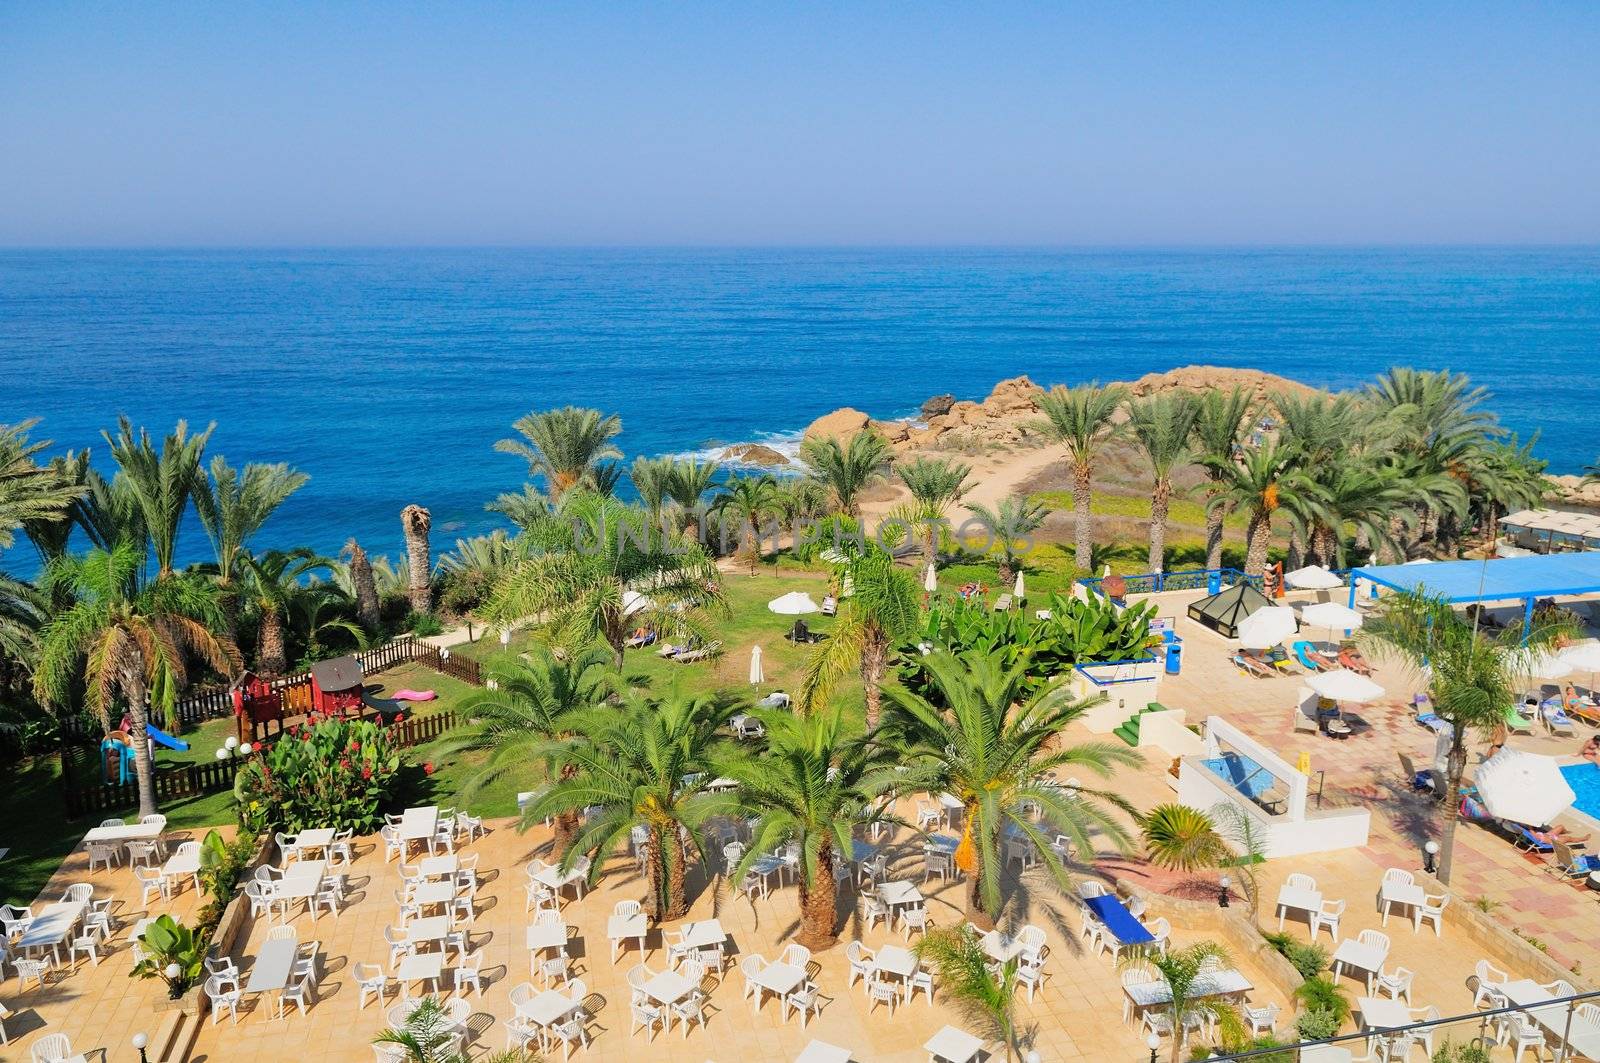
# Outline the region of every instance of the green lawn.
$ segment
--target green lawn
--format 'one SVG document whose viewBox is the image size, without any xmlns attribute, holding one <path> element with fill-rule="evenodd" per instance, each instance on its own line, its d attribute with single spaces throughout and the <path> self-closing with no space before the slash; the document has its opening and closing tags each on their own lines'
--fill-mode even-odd
<svg viewBox="0 0 1600 1063">
<path fill-rule="evenodd" d="M 1148 495 L 1115 494 L 1099 490 L 1091 498 L 1091 512 L 1096 515 L 1121 517 L 1147 521 L 1151 515 L 1152 502 Z M 1173 497 L 1169 505 L 1169 524 L 1205 527 L 1206 511 L 1203 503 L 1184 497 Z M 1033 500 L 1060 512 L 1071 512 L 1073 508 L 1073 493 L 1069 490 L 1038 492 L 1031 496 Z M 1229 513 L 1224 519 L 1224 526 L 1231 529 L 1244 529 L 1248 523 L 1243 514 Z"/>
</svg>

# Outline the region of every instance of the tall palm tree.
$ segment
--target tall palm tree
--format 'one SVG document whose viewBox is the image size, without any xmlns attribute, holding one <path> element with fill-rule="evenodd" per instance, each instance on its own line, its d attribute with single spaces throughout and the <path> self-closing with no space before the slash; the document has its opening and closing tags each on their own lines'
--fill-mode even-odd
<svg viewBox="0 0 1600 1063">
<path fill-rule="evenodd" d="M 1350 455 L 1340 461 L 1324 460 L 1313 475 L 1313 489 L 1300 493 L 1289 516 L 1307 547 L 1307 561 L 1331 567 L 1344 564 L 1348 552 L 1343 529 L 1354 528 L 1358 538 L 1375 549 L 1399 550 L 1394 533 L 1396 526 L 1408 526 L 1415 518 L 1410 506 L 1416 492 L 1410 480 L 1391 464 L 1374 464 L 1361 455 Z"/>
<path fill-rule="evenodd" d="M 830 493 L 819 481 L 809 477 L 793 477 L 780 480 L 778 502 L 793 546 L 798 547 L 808 525 L 827 515 Z"/>
<path fill-rule="evenodd" d="M 1167 392 L 1130 403 L 1128 410 L 1131 431 L 1150 465 L 1152 480 L 1152 505 L 1149 532 L 1148 569 L 1152 572 L 1164 572 L 1165 535 L 1172 492 L 1172 474 L 1175 467 L 1188 461 L 1191 453 L 1190 440 L 1199 414 L 1199 404 L 1192 396 L 1178 392 Z"/>
<path fill-rule="evenodd" d="M 226 634 L 233 639 L 237 616 L 236 584 L 240 557 L 247 550 L 250 540 L 284 501 L 310 478 L 286 464 L 246 464 L 242 471 L 229 466 L 223 456 L 217 455 L 211 459 L 209 478 L 203 473 L 196 477 L 193 502 L 214 549 Z"/>
<path fill-rule="evenodd" d="M 1026 658 L 1007 668 L 999 655 L 968 653 L 959 658 L 940 650 L 922 659 L 931 683 L 927 695 L 896 686 L 885 690 L 887 709 L 880 741 L 902 753 L 904 791 L 948 792 L 962 802 L 964 833 L 955 861 L 968 874 L 968 916 L 990 924 L 1001 913 L 1002 834 L 1035 850 L 1051 877 L 1064 889 L 1070 887 L 1070 875 L 1051 843 L 1054 835 L 1065 835 L 1083 856 L 1092 858 L 1091 830 L 1098 829 L 1114 845 L 1126 852 L 1130 836 L 1113 812 L 1134 813 L 1125 800 L 1114 794 L 1082 788 L 1069 792 L 1052 783 L 1056 770 L 1086 770 L 1107 778 L 1119 767 L 1142 762 L 1135 751 L 1109 743 L 1062 744 L 1063 732 L 1096 702 L 1069 698 L 1063 686 L 1046 686 L 1029 694 Z M 1037 806 L 1041 814 L 1037 824 L 1024 807 Z"/>
<path fill-rule="evenodd" d="M 1028 544 L 1030 535 L 1044 525 L 1049 513 L 1048 507 L 1018 493 L 1003 498 L 992 508 L 976 503 L 969 503 L 967 508 L 1002 549 L 997 573 L 1000 583 L 1009 585 L 1021 563 L 1017 549 Z"/>
<path fill-rule="evenodd" d="M 843 565 L 842 582 L 848 582 L 852 591 L 841 600 L 837 622 L 830 637 L 817 645 L 807 664 L 799 702 L 804 712 L 814 712 L 824 705 L 835 683 L 850 672 L 858 669 L 865 689 L 865 716 L 869 731 L 878 728 L 884 681 L 891 648 L 914 633 L 918 622 L 920 589 L 914 574 L 895 565 L 892 556 L 875 544 L 870 545 Z"/>
<path fill-rule="evenodd" d="M 241 555 L 237 561 L 244 597 L 256 613 L 259 623 L 257 641 L 256 663 L 258 671 L 268 676 L 284 674 L 288 666 L 285 621 L 292 600 L 301 587 L 301 578 L 314 572 L 330 570 L 331 562 L 308 549 L 301 548 L 290 551 L 270 550 L 258 557 L 247 553 Z"/>
<path fill-rule="evenodd" d="M 725 521 L 730 520 L 741 529 L 740 537 L 746 543 L 751 575 L 756 573 L 761 557 L 761 526 L 764 519 L 776 517 L 781 514 L 779 490 L 775 480 L 768 475 L 730 477 L 711 506 Z"/>
<path fill-rule="evenodd" d="M 1514 434 L 1504 441 L 1484 440 L 1461 465 L 1459 477 L 1471 506 L 1476 507 L 1478 520 L 1485 535 L 1485 549 L 1492 552 L 1500 516 L 1513 510 L 1541 505 L 1552 492 L 1552 485 L 1546 477 L 1547 462 L 1532 453 L 1538 437 L 1537 432 L 1533 438 L 1522 444 Z"/>
<path fill-rule="evenodd" d="M 38 648 L 38 633 L 52 611 L 49 602 L 39 589 L 0 571 L 0 666 L 8 661 L 19 667 L 24 674 L 31 672 Z M 0 676 L 4 676 L 4 669 L 0 667 Z"/>
<path fill-rule="evenodd" d="M 881 479 L 890 459 L 890 446 L 880 433 L 870 429 L 854 434 L 844 445 L 835 437 L 807 439 L 802 443 L 798 458 L 809 468 L 811 475 L 830 490 L 837 510 L 850 517 L 859 516 L 859 496 L 869 486 Z"/>
<path fill-rule="evenodd" d="M 656 702 L 631 693 L 620 707 L 591 711 L 574 723 L 578 735 L 550 750 L 574 768 L 570 776 L 528 804 L 521 819 L 524 827 L 555 814 L 591 809 L 592 813 L 562 861 L 569 869 L 580 854 L 591 858 L 590 880 L 597 881 L 607 859 L 629 840 L 633 827 L 645 828 L 644 861 L 649 890 L 649 905 L 658 922 L 682 917 L 689 907 L 685 884 L 690 849 L 704 857 L 703 825 L 720 807 L 707 788 L 728 739 L 718 734 L 737 709 L 737 702 L 720 696 L 675 694 Z"/>
<path fill-rule="evenodd" d="M 1092 537 L 1091 499 L 1094 464 L 1102 446 L 1119 433 L 1114 417 L 1127 399 L 1127 390 L 1120 386 L 1101 386 L 1096 382 L 1071 388 L 1059 386 L 1037 396 L 1035 400 L 1044 417 L 1037 427 L 1048 440 L 1066 447 L 1072 474 L 1075 520 L 1075 564 L 1082 573 L 1090 570 Z"/>
<path fill-rule="evenodd" d="M 683 459 L 673 459 L 665 484 L 666 493 L 678 509 L 684 528 L 693 528 L 701 516 L 703 499 L 707 491 L 713 488 L 722 470 L 721 464 L 714 462 L 701 462 L 695 458 Z"/>
<path fill-rule="evenodd" d="M 1158 805 L 1140 818 L 1141 832 L 1148 858 L 1154 866 L 1186 872 L 1226 867 L 1236 870 L 1250 906 L 1253 922 L 1259 923 L 1259 880 L 1256 868 L 1265 858 L 1265 838 L 1263 830 L 1250 815 L 1227 801 L 1215 806 L 1209 813 L 1178 803 Z"/>
<path fill-rule="evenodd" d="M 502 493 L 484 506 L 487 511 L 500 513 L 522 530 L 534 529 L 549 519 L 551 512 L 551 500 L 530 483 L 525 483 L 519 491 L 514 493 Z"/>
<path fill-rule="evenodd" d="M 1425 681 L 1434 713 L 1452 725 L 1451 745 L 1447 760 L 1446 800 L 1439 806 L 1443 820 L 1438 878 L 1448 885 L 1453 862 L 1453 846 L 1460 802 L 1456 800 L 1467 763 L 1466 745 L 1469 729 L 1488 735 L 1504 725 L 1508 708 L 1516 702 L 1519 679 L 1526 675 L 1531 661 L 1573 633 L 1575 627 L 1552 614 L 1536 613 L 1526 636 L 1519 627 L 1492 636 L 1461 617 L 1446 601 L 1415 592 L 1400 592 L 1384 596 L 1377 610 L 1357 633 L 1358 640 L 1376 656 L 1401 663 Z"/>
<path fill-rule="evenodd" d="M 622 431 L 620 418 L 591 409 L 567 406 L 557 409 L 529 413 L 512 424 L 522 439 L 503 439 L 494 443 L 495 450 L 521 457 L 528 463 L 529 475 L 543 477 L 551 501 L 558 501 L 564 493 L 592 474 L 597 464 L 606 459 L 619 459 L 622 455 L 612 441 Z"/>
<path fill-rule="evenodd" d="M 1232 962 L 1223 946 L 1209 941 L 1201 941 L 1182 949 L 1170 948 L 1166 951 L 1150 948 L 1132 950 L 1118 962 L 1124 968 L 1146 970 L 1155 974 L 1168 991 L 1169 1000 L 1162 1007 L 1170 1024 L 1171 1036 L 1171 1063 L 1180 1063 L 1184 1058 L 1184 1039 L 1180 1034 L 1185 1016 L 1198 1014 L 1211 1020 L 1217 1027 L 1223 1044 L 1238 1044 L 1244 1039 L 1245 1027 L 1237 1008 L 1224 998 L 1195 993 L 1196 986 L 1203 972 L 1212 967 L 1230 967 Z"/>
<path fill-rule="evenodd" d="M 1298 508 L 1303 497 L 1315 490 L 1314 484 L 1298 466 L 1299 450 L 1275 443 L 1267 443 L 1260 447 L 1247 449 L 1239 459 L 1230 458 L 1219 463 L 1208 457 L 1205 463 L 1221 475 L 1207 508 L 1243 510 L 1249 514 L 1245 574 L 1252 576 L 1264 575 L 1275 515 L 1281 507 Z"/>
<path fill-rule="evenodd" d="M 1196 455 L 1205 469 L 1211 484 L 1207 496 L 1208 500 L 1220 491 L 1225 469 L 1241 450 L 1252 415 L 1253 400 L 1249 392 L 1236 384 L 1229 392 L 1209 391 L 1202 396 L 1195 426 Z M 1214 570 L 1221 568 L 1225 506 L 1212 507 L 1208 504 L 1206 512 L 1206 568 Z"/>
<path fill-rule="evenodd" d="M 356 649 L 364 649 L 370 644 L 365 630 L 349 616 L 352 605 L 351 599 L 341 588 L 330 582 L 313 582 L 308 585 L 295 587 L 288 598 L 285 626 L 293 641 L 301 650 L 296 671 L 305 671 L 314 663 L 332 655 L 334 641 Z"/>
<path fill-rule="evenodd" d="M 164 438 L 159 452 L 145 429 L 135 430 L 128 418 L 120 417 L 116 436 L 102 432 L 131 494 L 136 501 L 157 567 L 157 579 L 172 576 L 179 534 L 185 513 L 202 476 L 201 463 L 215 422 L 203 432 L 190 436 L 185 421 L 178 422 L 174 431 Z"/>
<path fill-rule="evenodd" d="M 646 624 L 666 634 L 681 628 L 704 637 L 707 613 L 727 608 L 714 562 L 699 544 L 648 529 L 643 511 L 610 497 L 574 491 L 561 501 L 560 520 L 550 522 L 544 544 L 513 561 L 481 610 L 485 621 L 502 627 L 537 617 L 562 647 L 579 648 L 599 639 L 611 647 L 617 669 L 623 667 L 625 642 L 633 628 Z M 623 604 L 630 591 L 645 596 Z"/>
<path fill-rule="evenodd" d="M 999 965 L 994 965 L 973 928 L 966 926 L 930 928 L 915 948 L 917 957 L 931 966 L 944 996 L 970 1019 L 987 1027 L 993 1039 L 1005 1044 L 1007 1062 L 1021 1058 L 1015 1023 L 1015 1002 L 1018 962 L 1015 958 Z"/>
<path fill-rule="evenodd" d="M 367 554 L 353 536 L 344 546 L 342 556 L 347 558 L 346 565 L 350 586 L 349 591 L 355 601 L 357 619 L 363 629 L 370 635 L 377 632 L 380 622 L 380 601 L 373 567 Z"/>
<path fill-rule="evenodd" d="M 617 689 L 613 673 L 609 673 L 610 653 L 595 647 L 558 657 L 544 647 L 534 647 L 525 659 L 498 659 L 487 672 L 496 685 L 476 691 L 463 702 L 461 713 L 470 722 L 450 740 L 447 751 L 479 754 L 485 758 L 465 787 L 462 800 L 469 801 L 480 789 L 510 775 L 519 780 L 519 785 L 570 779 L 577 769 L 562 758 L 562 741 L 572 737 L 581 725 L 581 713 L 601 707 Z M 559 812 L 554 819 L 554 851 L 559 855 L 569 850 L 580 823 L 577 809 Z"/>
<path fill-rule="evenodd" d="M 970 488 L 971 466 L 948 459 L 921 457 L 895 463 L 894 472 L 911 493 L 917 521 L 923 524 L 924 564 L 934 564 L 938 539 L 938 523 L 945 517 L 945 508 L 959 501 Z"/>
<path fill-rule="evenodd" d="M 409 570 L 409 582 L 408 593 L 412 611 L 417 614 L 428 614 L 432 612 L 432 590 L 431 586 L 432 568 L 429 538 L 431 526 L 431 515 L 428 510 L 412 503 L 403 509 L 401 517 L 404 532 Z"/>
<path fill-rule="evenodd" d="M 186 683 L 190 656 L 231 677 L 240 666 L 237 648 L 213 632 L 221 626 L 216 590 L 210 582 L 173 574 L 146 584 L 140 582 L 140 557 L 133 547 L 121 543 L 109 552 L 95 548 L 83 557 L 67 556 L 54 564 L 47 578 L 70 589 L 74 605 L 53 617 L 42 632 L 38 667 L 34 674 L 34 690 L 41 703 L 58 707 L 67 704 L 77 683 L 83 683 L 85 705 L 108 730 L 114 726 L 113 706 L 120 702 L 129 716 L 141 815 L 154 814 L 156 807 L 152 766 L 146 732 L 149 710 L 155 710 L 171 726 L 170 718 L 178 692 Z"/>
<path fill-rule="evenodd" d="M 669 486 L 675 462 L 671 457 L 651 458 L 640 456 L 634 460 L 628 471 L 629 478 L 649 516 L 651 527 L 660 527 L 663 507 L 670 497 Z"/>
<path fill-rule="evenodd" d="M 813 950 L 828 949 L 837 943 L 838 908 L 835 872 L 841 861 L 850 861 L 853 849 L 852 829 L 882 817 L 875 802 L 894 785 L 894 756 L 883 746 L 866 743 L 847 733 L 841 708 L 835 705 L 801 717 L 783 710 L 755 711 L 767 729 L 767 747 L 759 753 L 738 755 L 719 767 L 719 775 L 735 779 L 740 787 L 722 798 L 730 815 L 756 816 L 749 851 L 729 877 L 740 882 L 755 861 L 783 846 L 797 844 L 800 854 L 800 943 Z"/>
<path fill-rule="evenodd" d="M 39 463 L 35 457 L 50 445 L 49 441 L 29 442 L 28 433 L 37 423 L 35 419 L 11 425 L 0 424 L 0 550 L 13 545 L 15 530 L 31 523 L 56 521 L 86 492 L 81 483 L 68 477 L 63 466 Z M 87 465 L 86 453 L 80 460 Z"/>
</svg>

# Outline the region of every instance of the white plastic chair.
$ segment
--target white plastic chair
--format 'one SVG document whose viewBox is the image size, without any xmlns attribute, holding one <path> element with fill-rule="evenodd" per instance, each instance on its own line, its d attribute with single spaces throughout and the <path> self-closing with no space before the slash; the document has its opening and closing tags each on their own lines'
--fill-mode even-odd
<svg viewBox="0 0 1600 1063">
<path fill-rule="evenodd" d="M 1395 999 L 1404 999 L 1408 1006 L 1412 1004 L 1411 993 L 1415 972 L 1402 966 L 1398 966 L 1392 971 L 1380 970 L 1375 983 L 1375 991 Z"/>
<path fill-rule="evenodd" d="M 928 847 L 924 849 L 924 873 L 923 882 L 927 882 L 931 876 L 936 875 L 943 881 L 949 879 L 952 874 L 952 863 L 950 854 L 938 849 Z"/>
<path fill-rule="evenodd" d="M 43 1036 L 34 1043 L 30 1050 L 33 1063 L 64 1063 L 74 1056 L 68 1036 L 62 1032 Z"/>
<path fill-rule="evenodd" d="M 665 1013 L 660 1007 L 636 1000 L 631 1005 L 630 1012 L 631 1018 L 630 1037 L 636 1035 L 641 1028 L 648 1031 L 647 1041 L 653 1041 L 654 1034 L 658 1028 L 664 1030 L 665 1026 Z"/>
<path fill-rule="evenodd" d="M 1482 1009 L 1497 1009 L 1507 1006 L 1508 1002 L 1501 987 L 1507 983 L 1510 977 L 1507 973 L 1496 968 L 1486 959 L 1480 959 L 1475 966 L 1475 974 L 1468 979 L 1468 987 L 1474 991 L 1474 1007 Z"/>
<path fill-rule="evenodd" d="M 1333 940 L 1338 942 L 1340 920 L 1346 908 L 1346 901 L 1324 901 L 1319 911 L 1309 913 L 1310 934 L 1313 941 L 1321 928 L 1327 928 Z"/>
<path fill-rule="evenodd" d="M 888 1004 L 891 1018 L 900 999 L 900 993 L 894 984 L 874 975 L 867 983 L 869 1002 L 869 1015 L 879 1003 Z"/>
<path fill-rule="evenodd" d="M 1248 1024 L 1253 1036 L 1263 1034 L 1275 1034 L 1277 1017 L 1281 1008 L 1275 1002 L 1262 1007 L 1256 1008 L 1247 1006 L 1242 1009 L 1242 1016 Z"/>
<path fill-rule="evenodd" d="M 379 964 L 357 963 L 352 966 L 352 973 L 358 985 L 358 1007 L 363 1010 L 367 1004 L 369 996 L 375 997 L 381 1006 L 386 996 L 389 986 L 389 977 Z"/>
<path fill-rule="evenodd" d="M 767 965 L 767 961 L 758 954 L 752 954 L 741 958 L 739 968 L 744 980 L 743 991 L 743 997 L 747 999 L 754 995 L 759 1004 L 762 988 L 755 978 Z"/>
<path fill-rule="evenodd" d="M 470 986 L 478 995 L 482 996 L 481 968 L 483 958 L 481 952 L 478 956 L 463 957 L 454 971 L 453 980 L 454 989 L 458 997 L 464 997 L 466 988 Z"/>
<path fill-rule="evenodd" d="M 811 953 L 809 949 L 802 945 L 792 942 L 786 946 L 780 956 L 780 962 L 803 969 L 811 962 Z"/>
<path fill-rule="evenodd" d="M 782 1006 L 783 1017 L 786 1021 L 791 1010 L 798 1012 L 800 1016 L 802 1029 L 806 1028 L 808 1016 L 820 1013 L 821 995 L 816 984 L 808 980 L 783 997 Z"/>
<path fill-rule="evenodd" d="M 237 1008 L 242 995 L 237 981 L 232 981 L 219 974 L 214 974 L 206 980 L 203 989 L 210 1003 L 212 1026 L 217 1023 L 224 1008 L 228 1011 L 232 1023 L 237 1025 Z"/>
<path fill-rule="evenodd" d="M 170 886 L 168 881 L 157 868 L 137 866 L 132 869 L 134 877 L 141 887 L 141 904 L 148 906 L 151 895 L 155 894 L 164 899 L 170 899 Z"/>
<path fill-rule="evenodd" d="M 1414 909 L 1414 929 L 1420 930 L 1422 923 L 1432 921 L 1437 937 L 1442 936 L 1442 918 L 1444 911 L 1451 901 L 1450 895 L 1429 895 Z"/>
<path fill-rule="evenodd" d="M 868 950 L 858 941 L 850 941 L 846 949 L 846 955 L 849 966 L 847 988 L 853 986 L 858 978 L 870 979 L 874 971 L 873 953 Z"/>
</svg>

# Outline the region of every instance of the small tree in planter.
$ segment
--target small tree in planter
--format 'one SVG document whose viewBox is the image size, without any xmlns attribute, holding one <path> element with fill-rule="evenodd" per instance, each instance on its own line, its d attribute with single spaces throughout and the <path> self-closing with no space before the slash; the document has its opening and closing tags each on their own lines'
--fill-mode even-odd
<svg viewBox="0 0 1600 1063">
<path fill-rule="evenodd" d="M 289 729 L 261 758 L 253 759 L 237 774 L 235 790 L 241 827 L 254 833 L 270 829 L 298 830 L 322 826 L 368 833 L 382 825 L 381 810 L 394 794 L 401 760 L 388 728 L 369 721 L 313 716 L 310 723 Z"/>
<path fill-rule="evenodd" d="M 177 1000 L 200 977 L 210 934 L 200 934 L 163 914 L 146 925 L 139 940 L 146 956 L 130 971 L 130 977 L 148 978 L 159 977 L 167 983 L 170 999 Z"/>
</svg>

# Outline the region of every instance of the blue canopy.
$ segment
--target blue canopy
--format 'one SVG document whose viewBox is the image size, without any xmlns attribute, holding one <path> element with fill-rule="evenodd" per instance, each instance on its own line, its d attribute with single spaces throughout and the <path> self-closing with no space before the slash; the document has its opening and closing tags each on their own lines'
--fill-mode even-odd
<svg viewBox="0 0 1600 1063">
<path fill-rule="evenodd" d="M 1600 592 L 1600 550 L 1521 557 L 1436 562 L 1427 564 L 1371 566 L 1351 570 L 1352 588 L 1357 578 L 1396 590 L 1415 590 L 1455 604 L 1515 599 L 1524 600 Z"/>
</svg>

